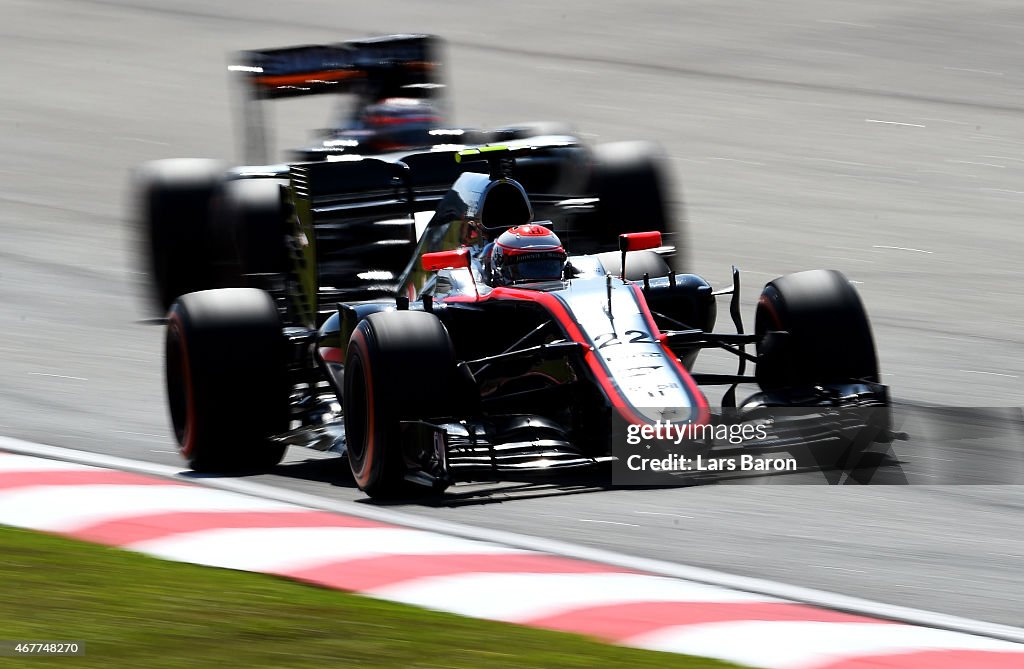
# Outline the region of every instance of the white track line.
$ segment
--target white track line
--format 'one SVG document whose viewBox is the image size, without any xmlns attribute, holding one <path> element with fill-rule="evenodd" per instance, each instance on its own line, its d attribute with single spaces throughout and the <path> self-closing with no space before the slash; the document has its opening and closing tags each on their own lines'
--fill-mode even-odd
<svg viewBox="0 0 1024 669">
<path fill-rule="evenodd" d="M 195 486 L 169 485 L 98 485 L 43 486 L 0 490 L 0 524 L 54 531 L 70 532 L 96 524 L 138 515 L 198 511 L 252 512 L 277 511 L 305 511 L 299 507 L 277 501 L 233 494 L 224 491 Z"/>
<path fill-rule="evenodd" d="M 884 603 L 761 579 L 739 576 L 713 570 L 629 555 L 501 530 L 494 530 L 398 512 L 390 509 L 354 503 L 329 500 L 314 495 L 290 491 L 267 485 L 234 479 L 189 477 L 190 481 L 211 487 L 327 511 L 331 511 L 397 525 L 540 552 L 548 553 L 737 590 L 868 616 L 1024 643 L 1024 628 L 1004 625 Z M 1 436 L 0 449 L 26 454 L 166 477 L 177 477 L 183 472 L 181 468 L 35 443 Z"/>
<path fill-rule="evenodd" d="M 46 471 L 95 471 L 99 468 L 82 464 L 57 460 L 42 461 L 37 457 L 21 455 L 10 453 L 0 453 L 0 473 L 12 473 Z"/>
<path fill-rule="evenodd" d="M 778 601 L 762 596 L 669 578 L 641 574 L 608 572 L 575 574 L 512 573 L 504 574 L 469 574 L 424 578 L 370 590 L 364 593 L 385 599 L 428 608 L 445 610 L 467 616 L 512 622 L 524 622 L 581 608 L 637 602 L 742 603 Z"/>
</svg>

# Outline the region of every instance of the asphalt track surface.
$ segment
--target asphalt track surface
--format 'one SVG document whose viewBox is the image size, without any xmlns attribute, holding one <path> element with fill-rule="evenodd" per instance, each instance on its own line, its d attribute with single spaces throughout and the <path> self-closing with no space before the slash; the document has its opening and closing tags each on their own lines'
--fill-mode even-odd
<svg viewBox="0 0 1024 669">
<path fill-rule="evenodd" d="M 147 159 L 183 156 L 232 157 L 237 153 L 224 67 L 228 50 L 343 39 L 387 32 L 434 32 L 447 36 L 457 121 L 484 126 L 529 119 L 568 119 L 595 141 L 636 138 L 662 141 L 670 156 L 691 231 L 693 268 L 721 286 L 733 262 L 744 270 L 747 316 L 762 282 L 789 271 L 834 266 L 856 282 L 872 317 L 885 378 L 910 417 L 919 406 L 1020 407 L 1024 374 L 1021 209 L 1024 199 L 1024 76 L 1017 67 L 1024 30 L 1024 10 L 1009 2 L 711 2 L 557 3 L 528 2 L 224 3 L 97 0 L 1 0 L 0 19 L 0 434 L 46 443 L 177 465 L 163 404 L 161 328 L 140 322 L 153 316 L 135 254 L 136 232 L 128 219 L 128 169 Z M 799 486 L 774 478 L 757 485 L 609 491 L 582 486 L 466 487 L 434 505 L 402 505 L 405 512 L 546 537 L 1011 625 L 1024 625 L 1024 490 L 1019 486 Z M 1003 414 L 966 450 L 942 450 L 920 434 L 901 447 L 908 471 L 925 476 L 932 457 L 948 468 L 1019 466 L 1020 432 Z M 334 499 L 361 499 L 339 460 L 294 448 L 286 463 L 259 481 Z M 284 102 L 277 120 L 292 127 L 282 143 L 323 122 L 327 108 Z"/>
</svg>

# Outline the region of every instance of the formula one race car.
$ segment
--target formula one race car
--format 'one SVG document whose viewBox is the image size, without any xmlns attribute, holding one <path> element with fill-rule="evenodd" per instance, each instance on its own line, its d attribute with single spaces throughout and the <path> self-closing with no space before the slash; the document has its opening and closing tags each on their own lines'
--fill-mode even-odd
<svg viewBox="0 0 1024 669">
<path fill-rule="evenodd" d="M 288 270 L 265 278 L 266 289 L 230 288 L 183 294 L 170 308 L 166 345 L 167 388 L 173 423 L 182 452 L 194 469 L 229 471 L 274 466 L 296 433 L 344 424 L 342 445 L 357 485 L 371 496 L 395 496 L 414 490 L 442 490 L 455 481 L 521 479 L 615 460 L 613 424 L 652 425 L 666 420 L 696 426 L 765 418 L 765 409 L 803 407 L 826 413 L 848 407 L 888 407 L 888 389 L 881 385 L 872 334 L 863 306 L 851 284 L 838 271 L 814 270 L 785 276 L 766 284 L 758 304 L 753 333 L 745 333 L 739 317 L 739 274 L 734 270 L 732 286 L 716 292 L 702 277 L 671 271 L 661 231 L 636 231 L 644 220 L 622 219 L 615 230 L 618 251 L 576 254 L 573 242 L 609 232 L 565 216 L 540 222 L 529 193 L 515 177 L 518 166 L 569 144 L 540 142 L 410 154 L 403 160 L 375 158 L 291 165 L 282 194 L 288 213 Z M 397 276 L 380 276 L 379 291 L 360 283 L 347 293 L 333 283 L 344 280 L 358 259 L 336 243 L 341 238 L 371 257 L 377 237 L 359 247 L 360 236 L 375 225 L 415 227 L 416 237 Z M 439 159 L 467 168 L 439 198 L 419 199 L 417 184 Z M 727 349 L 739 359 L 737 374 L 702 374 L 694 370 L 700 350 L 711 347 Z M 715 333 L 716 299 L 727 294 L 737 333 Z M 721 411 L 712 410 L 701 386 L 725 385 Z M 736 385 L 754 383 L 761 389 L 743 402 L 735 401 Z M 887 439 L 888 424 L 877 424 L 871 438 Z M 360 275 L 380 273 L 365 262 Z M 757 364 L 754 375 L 744 373 L 748 361 Z M 564 215 L 565 203 L 547 209 Z"/>
<path fill-rule="evenodd" d="M 358 161 L 362 156 L 390 156 L 391 162 L 411 159 L 412 179 L 406 181 L 423 210 L 442 195 L 464 169 L 445 155 L 438 160 L 428 152 L 556 137 L 562 140 L 520 161 L 516 176 L 530 193 L 532 204 L 545 218 L 571 218 L 589 231 L 577 241 L 592 250 L 612 250 L 624 219 L 664 233 L 669 241 L 680 232 L 672 219 L 660 148 L 647 142 L 620 142 L 588 147 L 575 140 L 567 124 L 548 122 L 522 123 L 487 131 L 455 127 L 448 122 L 438 38 L 422 35 L 397 35 L 342 43 L 258 50 L 239 53 L 229 68 L 240 84 L 245 166 L 227 169 L 220 161 L 203 159 L 158 160 L 144 165 L 135 173 L 136 212 L 154 293 L 161 309 L 166 309 L 179 295 L 207 288 L 260 286 L 262 277 L 287 270 L 285 210 L 281 192 L 290 179 L 289 163 L 273 163 L 264 111 L 267 101 L 330 93 L 349 106 L 332 127 L 321 131 L 315 144 L 289 152 L 290 163 Z M 328 274 L 321 283 L 356 293 L 368 289 L 390 294 L 395 286 L 376 277 L 399 275 L 417 242 L 413 222 L 393 220 L 385 224 L 362 223 L 335 230 Z M 361 183 L 384 190 L 373 170 L 343 186 L 355 194 Z M 682 263 L 678 255 L 668 261 L 680 270 Z M 369 270 L 373 279 L 359 279 Z"/>
</svg>

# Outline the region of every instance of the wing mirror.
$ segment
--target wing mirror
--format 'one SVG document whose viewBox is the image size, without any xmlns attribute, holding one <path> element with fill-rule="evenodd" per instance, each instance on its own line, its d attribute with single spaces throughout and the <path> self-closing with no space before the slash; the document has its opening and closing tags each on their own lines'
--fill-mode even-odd
<svg viewBox="0 0 1024 669">
<path fill-rule="evenodd" d="M 452 250 L 426 253 L 421 256 L 421 264 L 424 270 L 434 272 L 445 269 L 460 268 L 469 269 L 476 296 L 479 300 L 480 294 L 475 275 L 472 271 L 472 260 L 467 247 L 462 247 Z"/>
<path fill-rule="evenodd" d="M 463 247 L 458 249 L 445 251 L 426 253 L 421 256 L 421 260 L 422 268 L 427 271 L 437 271 L 445 269 L 458 268 L 470 268 L 471 262 L 468 248 Z"/>
<path fill-rule="evenodd" d="M 621 252 L 620 279 L 625 281 L 625 272 L 627 253 L 633 251 L 647 250 L 662 246 L 662 234 L 658 231 L 644 232 L 624 233 L 619 235 L 619 248 Z"/>
<path fill-rule="evenodd" d="M 643 232 L 625 233 L 619 235 L 619 249 L 623 252 L 646 250 L 662 246 L 662 234 L 658 231 L 653 231 L 649 232 Z"/>
</svg>

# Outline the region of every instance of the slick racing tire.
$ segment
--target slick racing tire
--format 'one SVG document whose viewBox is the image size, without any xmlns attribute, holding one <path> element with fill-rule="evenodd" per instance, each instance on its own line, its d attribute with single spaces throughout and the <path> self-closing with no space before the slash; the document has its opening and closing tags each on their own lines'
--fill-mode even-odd
<svg viewBox="0 0 1024 669">
<path fill-rule="evenodd" d="M 358 487 L 371 497 L 384 498 L 424 492 L 425 488 L 405 482 L 406 464 L 400 441 L 400 421 L 443 416 L 452 411 L 450 404 L 458 403 L 456 365 L 452 344 L 446 328 L 434 314 L 415 311 L 393 311 L 372 314 L 358 324 L 350 339 L 345 365 L 343 403 L 347 453 L 353 477 Z"/>
<path fill-rule="evenodd" d="M 250 288 L 227 288 L 186 294 L 179 298 L 169 310 L 166 343 L 166 383 L 172 423 L 182 454 L 194 470 L 212 472 L 264 470 L 278 464 L 284 456 L 286 446 L 270 437 L 287 431 L 290 420 L 290 407 L 286 344 L 275 303 L 267 292 Z"/>
<path fill-rule="evenodd" d="M 757 306 L 755 316 L 755 332 L 757 336 L 757 351 L 756 380 L 764 391 L 800 387 L 810 387 L 824 383 L 862 380 L 877 383 L 879 379 L 878 363 L 870 324 L 858 294 L 845 276 L 836 270 L 812 270 L 787 275 L 772 281 L 765 286 Z"/>
<path fill-rule="evenodd" d="M 671 270 L 665 260 L 656 253 L 646 250 L 644 251 L 635 251 L 627 253 L 625 278 L 630 281 L 642 281 L 644 274 L 648 274 L 651 279 L 667 276 Z M 597 255 L 607 274 L 617 277 L 621 274 L 621 252 L 608 252 Z"/>
<path fill-rule="evenodd" d="M 280 184 L 276 180 L 258 179 L 231 180 L 224 184 L 221 205 L 224 224 L 230 232 L 237 258 L 237 269 L 243 275 L 268 274 L 279 274 L 287 271 L 288 259 L 285 239 L 287 220 Z M 238 285 L 252 284 L 252 277 L 239 276 Z"/>
<path fill-rule="evenodd" d="M 666 172 L 664 153 L 660 146 L 650 142 L 628 141 L 598 145 L 594 148 L 592 171 L 588 191 L 599 197 L 593 229 L 587 233 L 602 251 L 617 248 L 619 235 L 628 232 L 657 231 L 664 233 L 677 233 L 671 222 L 669 182 Z M 664 243 L 669 244 L 682 243 L 681 234 L 672 234 Z M 676 271 L 683 271 L 677 260 L 680 255 L 670 263 Z"/>
<path fill-rule="evenodd" d="M 216 279 L 213 263 L 214 245 L 210 232 L 211 222 L 211 205 L 223 181 L 225 168 L 219 161 L 203 159 L 170 159 L 146 163 L 135 172 L 137 219 L 155 295 L 161 311 L 166 311 L 179 295 L 215 287 Z"/>
</svg>

